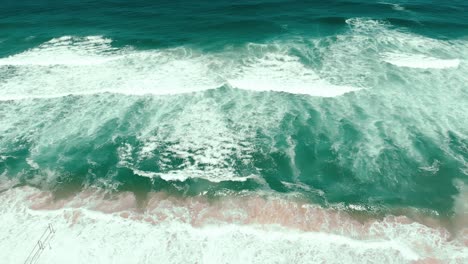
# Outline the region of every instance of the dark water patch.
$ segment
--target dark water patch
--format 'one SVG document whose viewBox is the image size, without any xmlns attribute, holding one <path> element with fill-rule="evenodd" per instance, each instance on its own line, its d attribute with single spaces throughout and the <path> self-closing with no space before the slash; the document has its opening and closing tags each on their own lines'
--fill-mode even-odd
<svg viewBox="0 0 468 264">
<path fill-rule="evenodd" d="M 447 40 L 463 38 L 468 34 L 468 24 L 463 21 L 438 21 L 418 19 L 387 18 L 386 21 L 399 28 L 403 28 L 407 31 L 412 32 L 416 34 L 423 35 L 438 39 Z"/>
<path fill-rule="evenodd" d="M 31 1 L 8 1 L 2 8 L 0 19 L 0 28 L 4 29 L 0 34 L 0 38 L 8 39 L 2 45 L 0 56 L 16 53 L 27 48 L 33 47 L 35 43 L 22 40 L 32 36 L 42 40 L 68 35 L 76 36 L 103 35 L 116 41 L 116 45 L 123 47 L 129 45 L 144 49 L 183 46 L 195 46 L 200 49 L 211 48 L 219 49 L 230 44 L 242 44 L 255 41 L 264 41 L 281 37 L 300 36 L 313 37 L 331 35 L 346 27 L 346 19 L 359 17 L 387 21 L 399 27 L 407 27 L 417 33 L 442 38 L 458 38 L 466 35 L 467 16 L 466 3 L 457 2 L 447 3 L 440 1 L 428 3 L 403 3 L 400 10 L 391 4 L 376 3 L 365 1 L 333 1 L 329 2 L 315 1 L 310 2 L 292 1 L 243 1 L 235 3 L 227 1 L 215 2 L 205 1 L 194 3 L 190 1 L 163 2 L 139 1 L 115 1 L 85 2 L 73 0 L 59 2 L 36 3 Z"/>
</svg>

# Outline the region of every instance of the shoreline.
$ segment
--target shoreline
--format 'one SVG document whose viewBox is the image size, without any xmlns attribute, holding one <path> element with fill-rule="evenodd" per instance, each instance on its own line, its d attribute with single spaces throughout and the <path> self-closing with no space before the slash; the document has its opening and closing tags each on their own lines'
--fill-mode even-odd
<svg viewBox="0 0 468 264">
<path fill-rule="evenodd" d="M 35 234 L 43 233 L 43 228 L 52 222 L 58 234 L 51 243 L 52 248 L 63 248 L 66 252 L 68 245 L 81 248 L 79 254 L 91 254 L 95 249 L 92 243 L 98 243 L 112 252 L 118 248 L 122 251 L 116 254 L 124 258 L 135 254 L 132 250 L 138 251 L 137 263 L 146 263 L 143 256 L 149 252 L 138 249 L 139 242 L 150 248 L 155 241 L 167 247 L 177 240 L 177 247 L 197 247 L 196 252 L 213 247 L 222 239 L 226 245 L 247 245 L 254 243 L 258 249 L 249 253 L 249 258 L 261 253 L 269 252 L 275 243 L 292 243 L 287 249 L 289 254 L 307 257 L 318 256 L 322 261 L 330 262 L 327 256 L 334 258 L 332 251 L 342 249 L 345 257 L 350 257 L 350 262 L 356 263 L 362 258 L 379 255 L 385 263 L 444 263 L 448 261 L 463 262 L 468 254 L 468 228 L 461 229 L 456 237 L 452 237 L 441 221 L 421 217 L 420 222 L 405 216 L 396 216 L 388 215 L 381 219 L 371 218 L 363 219 L 343 210 L 329 209 L 287 198 L 250 196 L 237 197 L 227 196 L 214 201 L 201 197 L 193 197 L 181 199 L 162 193 L 153 193 L 144 207 L 138 206 L 135 197 L 129 193 L 120 193 L 109 197 L 102 191 L 85 191 L 69 199 L 54 200 L 52 194 L 30 187 L 19 187 L 0 193 L 0 201 L 2 205 L 0 220 L 5 224 L 0 231 L 6 235 L 3 245 L 11 246 L 10 242 L 17 241 L 26 231 L 30 238 L 28 243 L 22 243 L 23 249 L 12 249 L 18 256 L 26 252 L 29 243 L 34 244 Z M 61 263 L 57 251 L 45 251 L 39 263 Z M 187 237 L 202 244 L 196 246 L 184 241 Z M 230 263 L 241 263 L 233 254 Z M 158 233 L 159 237 L 148 236 L 154 232 Z M 102 257 L 112 258 L 110 254 L 105 253 Z M 167 263 L 180 263 L 169 259 Z M 118 259 L 114 263 L 125 263 Z M 119 243 L 128 243 L 124 247 Z M 298 262 L 305 262 L 301 257 Z"/>
</svg>

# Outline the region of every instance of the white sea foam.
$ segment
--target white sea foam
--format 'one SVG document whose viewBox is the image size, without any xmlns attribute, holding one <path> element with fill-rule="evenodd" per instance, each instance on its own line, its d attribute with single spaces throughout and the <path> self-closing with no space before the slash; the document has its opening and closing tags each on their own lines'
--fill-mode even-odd
<svg viewBox="0 0 468 264">
<path fill-rule="evenodd" d="M 137 175 L 144 177 L 153 178 L 158 177 L 163 179 L 167 181 L 182 181 L 186 180 L 190 178 L 199 178 L 208 180 L 212 182 L 233 181 L 239 181 L 243 182 L 249 179 L 257 179 L 260 177 L 255 175 L 243 176 L 239 176 L 232 172 L 232 170 L 228 169 L 216 168 L 218 167 L 209 168 L 205 171 L 201 170 L 195 166 L 190 168 L 182 169 L 175 169 L 168 172 L 160 173 L 162 172 L 156 172 L 144 171 L 136 169 L 133 169 L 133 172 Z"/>
<path fill-rule="evenodd" d="M 427 56 L 419 54 L 413 54 L 391 53 L 385 53 L 382 57 L 384 61 L 399 67 L 403 67 L 425 69 L 440 69 L 457 68 L 460 63 L 460 59 L 441 59 Z"/>
<path fill-rule="evenodd" d="M 330 97 L 338 96 L 350 92 L 359 90 L 359 88 L 348 86 L 342 86 L 334 85 L 322 79 L 311 69 L 303 65 L 299 60 L 299 58 L 284 54 L 272 53 L 268 53 L 260 58 L 250 58 L 240 69 L 239 73 L 229 80 L 230 84 L 239 88 L 260 91 L 267 91 L 286 92 L 300 94 L 306 94 L 315 96 Z"/>
<path fill-rule="evenodd" d="M 52 50 L 63 50 L 65 58 L 93 58 L 101 56 L 106 60 L 75 65 L 57 57 L 45 64 L 40 61 L 54 52 L 39 56 L 45 47 L 4 61 L 5 78 L 0 83 L 1 96 L 5 98 L 27 98 L 63 96 L 69 94 L 99 93 L 158 94 L 199 91 L 232 81 L 246 89 L 256 89 L 255 83 L 265 84 L 259 90 L 287 91 L 289 83 L 294 91 L 300 91 L 299 83 L 287 77 L 294 76 L 313 88 L 317 85 L 348 84 L 354 87 L 369 87 L 372 95 L 365 100 L 358 96 L 351 102 L 344 100 L 330 100 L 330 105 L 320 109 L 323 120 L 348 120 L 355 126 L 361 128 L 362 140 L 357 146 L 352 166 L 359 167 L 364 163 L 371 164 L 385 146 L 385 139 L 404 149 L 418 161 L 422 160 L 409 137 L 412 133 L 401 123 L 411 123 L 455 160 L 464 160 L 438 139 L 450 130 L 464 138 L 467 120 L 463 100 L 453 101 L 454 96 L 464 95 L 466 78 L 462 62 L 452 71 L 435 71 L 430 76 L 415 74 L 392 66 L 392 72 L 411 84 L 400 93 L 401 84 L 390 85 L 379 54 L 392 48 L 406 54 L 430 54 L 431 49 L 459 58 L 467 50 L 464 44 L 451 45 L 441 41 L 388 29 L 378 21 L 348 20 L 352 32 L 336 37 L 337 41 L 315 46 L 321 57 L 321 67 L 306 67 L 293 55 L 272 51 L 255 54 L 229 68 L 232 56 L 197 54 L 185 48 L 143 52 L 130 49 L 114 50 L 100 37 L 82 40 L 93 44 L 83 52 L 79 40 L 67 37 L 53 40 L 50 44 Z M 447 232 L 441 226 L 431 227 L 403 218 L 387 218 L 362 225 L 337 213 L 328 213 L 307 204 L 268 203 L 258 199 L 230 201 L 212 206 L 193 200 L 187 203 L 169 198 L 154 201 L 156 210 L 138 214 L 124 203 L 136 204 L 131 195 L 105 202 L 82 197 L 77 201 L 53 203 L 49 200 L 32 211 L 21 198 L 23 194 L 15 189 L 0 194 L 0 218 L 1 248 L 10 253 L 2 260 L 8 263 L 22 262 L 35 242 L 32 238 L 39 237 L 47 223 L 52 222 L 58 231 L 51 245 L 41 258 L 42 263 L 95 263 L 160 262 L 177 263 L 198 262 L 263 263 L 267 260 L 273 262 L 352 262 L 407 263 L 413 261 L 467 262 L 466 235 L 451 241 Z M 144 111 L 154 113 L 148 119 L 136 135 L 142 143 L 141 149 L 131 149 L 125 142 L 119 150 L 120 164 L 143 173 L 153 173 L 137 169 L 139 162 L 162 152 L 158 159 L 165 176 L 183 180 L 189 173 L 193 177 L 205 177 L 213 181 L 237 179 L 230 162 L 236 159 L 252 162 L 251 152 L 256 129 L 263 130 L 268 138 L 278 134 L 278 125 L 286 113 L 301 112 L 300 118 L 309 119 L 307 111 L 315 107 L 297 108 L 268 93 L 252 102 L 251 93 L 235 100 L 237 115 L 229 116 L 235 126 L 222 113 L 216 100 L 193 94 L 193 101 L 167 98 L 145 104 Z M 47 147 L 79 137 L 86 139 L 95 136 L 106 122 L 123 119 L 136 100 L 109 96 L 107 97 L 78 99 L 72 104 L 29 102 L 4 103 L 1 108 L 0 130 L 5 139 L 24 139 L 34 144 L 29 161 L 34 168 L 34 156 L 43 154 Z M 340 132 L 340 125 L 314 128 L 336 141 L 334 152 L 345 153 L 346 139 Z M 201 204 L 196 216 L 202 219 L 200 227 L 190 221 L 194 217 L 189 209 Z M 457 208 L 466 211 L 466 195 L 457 198 Z M 181 167 L 171 167 L 170 157 L 181 159 Z M 46 193 L 33 196 L 37 203 L 51 195 Z M 364 115 L 351 115 L 359 107 L 363 108 Z M 350 158 L 338 156 L 338 162 L 345 162 Z M 458 226 L 465 227 L 466 223 L 462 217 Z M 375 99 L 385 96 L 392 99 L 385 101 Z M 28 64 L 27 56 L 31 56 L 33 64 Z M 432 118 L 437 119 L 437 126 L 432 125 Z M 436 106 L 431 96 L 438 98 Z M 268 73 L 274 81 L 269 84 Z M 439 165 L 430 167 L 435 172 Z M 377 101 L 382 107 L 373 107 Z M 367 165 L 369 169 L 380 168 Z M 298 185 L 289 188 L 303 188 Z"/>
<path fill-rule="evenodd" d="M 249 63 L 244 65 L 232 52 L 213 54 L 202 54 L 186 48 L 165 49 L 148 51 L 136 51 L 130 47 L 121 49 L 113 48 L 110 40 L 99 36 L 81 38 L 67 36 L 51 40 L 37 47 L 15 55 L 0 59 L 0 67 L 15 67 L 5 71 L 14 73 L 4 79 L 0 87 L 0 100 L 13 100 L 29 98 L 41 98 L 60 97 L 71 94 L 82 95 L 108 92 L 113 93 L 139 95 L 152 94 L 159 95 L 187 93 L 216 88 L 228 84 L 244 89 L 259 91 L 278 91 L 319 96 L 335 96 L 359 89 L 343 85 L 335 85 L 323 80 L 312 70 L 301 64 L 296 56 L 281 54 L 265 54 L 260 58 L 250 58 L 257 56 L 246 50 L 239 50 Z"/>
<path fill-rule="evenodd" d="M 7 68 L 4 81 L 0 85 L 0 97 L 4 100 L 10 100 L 30 98 L 47 98 L 60 97 L 68 95 L 83 95 L 101 93 L 116 93 L 132 95 L 157 94 L 155 95 L 184 93 L 216 88 L 225 83 L 215 75 L 209 73 L 210 58 L 206 56 L 196 55 L 183 48 L 166 50 L 158 50 L 151 52 L 141 52 L 135 51 L 130 48 L 118 50 L 110 46 L 110 40 L 99 37 L 76 38 L 72 37 L 54 39 L 36 48 L 0 60 L 0 66 L 9 66 L 15 68 Z M 8 72 L 15 72 L 10 76 Z"/>
<path fill-rule="evenodd" d="M 455 184 L 458 190 L 459 194 L 454 197 L 454 210 L 456 213 L 454 222 L 455 228 L 460 229 L 461 236 L 464 236 L 465 240 L 465 244 L 468 245 L 468 189 L 465 183 L 461 181 L 456 181 Z"/>
<path fill-rule="evenodd" d="M 393 9 L 397 11 L 402 11 L 406 10 L 405 7 L 402 6 L 398 4 L 392 4 L 392 9 Z"/>
<path fill-rule="evenodd" d="M 337 41 L 318 40 L 316 45 L 319 53 L 322 65 L 321 77 L 339 82 L 345 78 L 350 85 L 356 82 L 367 88 L 365 92 L 356 93 L 356 101 L 338 102 L 331 107 L 334 113 L 339 113 L 340 118 L 349 119 L 363 138 L 359 143 L 359 150 L 348 165 L 359 170 L 363 168 L 374 169 L 378 174 L 382 164 L 378 163 L 386 149 L 386 139 L 390 138 L 399 148 L 405 149 L 408 155 L 424 167 L 430 166 L 433 160 L 426 160 L 427 153 L 415 147 L 414 142 L 415 138 L 422 135 L 450 153 L 450 157 L 463 163 L 465 158 L 451 151 L 444 138 L 439 136 L 454 132 L 458 137 L 466 139 L 467 115 L 463 103 L 466 99 L 466 89 L 464 83 L 468 82 L 468 70 L 463 58 L 468 57 L 468 42 L 461 40 L 444 41 L 397 29 L 386 22 L 357 18 L 346 20 L 351 31 L 337 37 Z M 332 134 L 335 142 L 333 150 L 340 154 L 348 151 L 349 142 L 341 139 L 339 128 L 330 128 L 327 133 Z M 388 64 L 385 60 L 397 64 L 428 68 L 423 70 Z M 361 108 L 364 112 L 357 113 L 355 107 Z M 362 113 L 366 116 L 365 121 L 360 119 Z M 347 157 L 343 157 L 342 161 L 346 162 Z M 414 54 L 425 54 L 420 56 Z"/>
<path fill-rule="evenodd" d="M 3 79 L 0 85 L 0 100 L 16 100 L 30 98 L 45 98 L 62 97 L 68 95 L 86 95 L 100 93 L 116 93 L 130 95 L 144 95 L 148 94 L 161 95 L 197 92 L 220 87 L 227 84 L 238 88 L 256 91 L 270 91 L 294 93 L 325 97 L 339 96 L 368 86 L 365 79 L 375 71 L 380 60 L 401 67 L 434 69 L 457 68 L 461 63 L 460 59 L 444 59 L 428 55 L 432 50 L 450 51 L 450 46 L 445 42 L 387 29 L 385 24 L 376 20 L 350 19 L 346 22 L 353 28 L 349 33 L 338 36 L 338 40 L 330 46 L 322 45 L 315 47 L 314 53 L 318 52 L 322 61 L 319 68 L 304 64 L 300 57 L 289 51 L 297 48 L 291 43 L 250 44 L 245 49 L 229 50 L 211 54 L 198 52 L 184 47 L 144 51 L 137 51 L 130 47 L 118 48 L 111 47 L 112 40 L 100 36 L 80 37 L 67 36 L 53 39 L 37 47 L 15 55 L 0 59 L 0 69 L 3 68 Z M 384 51 L 380 58 L 362 54 L 367 45 L 371 45 L 373 50 L 385 50 L 389 43 L 397 49 L 391 52 Z M 368 32 L 372 32 L 376 42 L 369 43 Z M 300 47 L 301 53 L 307 54 L 309 46 Z"/>
<path fill-rule="evenodd" d="M 144 212 L 137 208 L 135 200 L 131 195 L 121 194 L 119 198 L 110 199 L 95 193 L 84 193 L 65 201 L 52 201 L 50 194 L 27 188 L 16 188 L 0 194 L 0 213 L 2 239 L 0 245 L 7 253 L 2 259 L 7 263 L 23 262 L 50 222 L 57 232 L 46 246 L 37 263 L 151 263 L 156 260 L 161 263 L 220 263 L 273 263 L 291 261 L 295 263 L 323 262 L 330 263 L 374 263 L 411 263 L 415 261 L 462 262 L 467 260 L 468 248 L 458 239 L 450 240 L 443 228 L 426 226 L 402 217 L 388 217 L 382 221 L 371 220 L 363 224 L 351 219 L 344 213 L 328 211 L 315 206 L 298 204 L 279 199 L 249 198 L 227 198 L 222 202 L 209 203 L 198 197 L 184 201 L 165 195 L 155 194 L 148 202 Z M 307 224 L 312 229 L 301 229 L 299 223 Z"/>
<path fill-rule="evenodd" d="M 0 66 L 53 66 L 57 65 L 70 66 L 76 66 L 95 65 L 105 63 L 119 57 L 111 57 L 105 56 L 106 52 L 116 51 L 110 46 L 111 40 L 109 39 L 97 36 L 91 36 L 83 38 L 73 38 L 69 36 L 63 36 L 65 37 L 55 38 L 37 47 L 15 55 L 0 59 Z"/>
<path fill-rule="evenodd" d="M 0 100 L 59 97 L 74 94 L 84 95 L 110 93 L 105 95 L 70 98 L 72 104 L 63 100 L 25 100 L 1 104 L 0 131 L 6 140 L 24 138 L 35 144 L 31 155 L 41 155 L 49 146 L 62 143 L 78 136 L 87 139 L 97 134 L 105 123 L 120 120 L 140 126 L 135 133 L 140 144 L 132 152 L 120 147 L 121 165 L 147 176 L 181 180 L 191 177 L 201 177 L 212 181 L 239 180 L 258 174 L 251 153 L 268 153 L 268 149 L 260 148 L 274 146 L 278 135 L 284 132 L 295 133 L 292 126 L 279 133 L 279 125 L 289 113 L 297 116 L 297 121 L 311 119 L 310 109 L 317 110 L 324 121 L 347 119 L 359 131 L 362 138 L 351 162 L 345 155 L 337 157 L 343 165 L 375 173 L 381 166 L 377 162 L 386 146 L 386 138 L 405 149 L 410 157 L 419 163 L 422 172 L 434 162 L 423 159 L 425 154 L 415 148 L 411 137 L 414 133 L 406 124 L 411 124 L 456 160 L 464 160 L 462 156 L 451 151 L 440 136 L 452 132 L 463 138 L 466 133 L 466 112 L 463 104 L 468 80 L 466 66 L 462 61 L 449 71 L 432 71 L 430 76 L 423 71 L 410 71 L 405 67 L 388 67 L 383 55 L 396 54 L 426 54 L 433 58 L 466 58 L 468 47 L 465 41 L 445 41 L 397 30 L 385 23 L 366 19 L 348 19 L 349 30 L 336 37 L 262 44 L 250 44 L 245 47 L 225 50 L 214 53 L 203 53 L 187 48 L 140 51 L 130 48 L 113 48 L 110 40 L 102 37 L 81 38 L 73 37 L 57 38 L 34 49 L 6 58 L 1 67 Z M 254 91 L 271 90 L 325 96 L 338 95 L 365 87 L 362 91 L 350 94 L 352 102 L 345 96 L 321 105 L 312 100 L 298 104 L 289 98 L 285 99 L 277 93 L 252 93 L 229 89 L 227 98 L 213 97 L 208 93 L 196 93 L 226 84 Z M 327 135 L 334 143 L 333 150 L 340 155 L 349 151 L 346 147 L 350 145 L 342 135 L 340 126 L 325 125 L 313 128 Z M 29 56 L 32 61 L 50 60 L 60 61 L 60 56 L 70 56 L 104 59 L 101 63 L 89 65 L 58 64 L 42 65 L 27 65 Z M 127 120 L 126 115 L 133 115 L 132 108 L 142 99 L 146 100 L 137 117 L 146 119 L 144 124 Z M 295 166 L 294 140 L 289 140 L 283 150 L 289 156 L 291 167 Z M 139 167 L 142 162 L 154 162 L 160 167 L 159 175 Z M 137 97 L 112 95 L 117 93 L 131 95 L 192 93 L 187 95 Z M 248 172 L 242 174 L 235 170 L 233 164 L 238 160 L 249 166 Z M 258 132 L 266 136 L 265 142 L 258 138 Z M 295 175 L 300 175 L 300 166 L 296 166 Z"/>
<path fill-rule="evenodd" d="M 203 178 L 213 182 L 228 181 L 244 181 L 255 176 L 251 175 L 245 176 L 238 175 L 232 165 L 235 161 L 242 161 L 250 163 L 250 158 L 249 154 L 253 149 L 251 137 L 247 131 L 237 131 L 231 127 L 223 114 L 218 108 L 218 103 L 213 99 L 195 95 L 189 103 L 185 103 L 181 98 L 177 103 L 184 104 L 183 108 L 177 111 L 170 111 L 171 119 L 157 117 L 149 124 L 150 128 L 158 128 L 158 134 L 150 131 L 140 136 L 143 146 L 136 150 L 138 159 L 127 159 L 126 166 L 132 168 L 137 175 L 148 177 L 158 177 L 168 180 L 184 180 L 188 178 Z M 157 164 L 161 170 L 157 173 L 136 169 L 139 162 L 152 158 L 155 152 L 159 152 Z M 173 160 L 178 160 L 174 166 Z"/>
<path fill-rule="evenodd" d="M 382 4 L 391 6 L 393 10 L 398 11 L 404 11 L 406 10 L 404 6 L 401 5 L 396 3 L 380 2 L 378 2 Z"/>
</svg>

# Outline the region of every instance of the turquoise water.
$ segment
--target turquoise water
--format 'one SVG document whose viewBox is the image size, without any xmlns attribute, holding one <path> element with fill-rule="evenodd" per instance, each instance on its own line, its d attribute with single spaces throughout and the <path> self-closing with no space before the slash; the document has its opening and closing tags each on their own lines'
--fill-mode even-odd
<svg viewBox="0 0 468 264">
<path fill-rule="evenodd" d="M 443 215 L 452 215 L 458 185 L 468 180 L 468 4 L 464 1 L 273 1 L 171 1 L 6 1 L 0 9 L 0 171 L 3 180 L 12 179 L 66 196 L 94 185 L 117 192 L 130 190 L 143 199 L 149 192 L 166 191 L 178 196 L 237 194 L 247 191 L 299 194 L 312 202 L 326 206 L 343 203 L 381 209 L 411 207 L 435 211 Z"/>
</svg>

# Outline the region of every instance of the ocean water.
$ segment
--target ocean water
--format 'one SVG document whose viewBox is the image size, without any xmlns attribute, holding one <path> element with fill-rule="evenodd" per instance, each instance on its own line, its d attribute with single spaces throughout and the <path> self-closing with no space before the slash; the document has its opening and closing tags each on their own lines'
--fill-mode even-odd
<svg viewBox="0 0 468 264">
<path fill-rule="evenodd" d="M 464 263 L 468 262 L 468 88 L 468 1 L 417 0 L 249 1 L 151 1 L 147 0 L 63 1 L 2 0 L 0 11 L 0 250 L 3 263 L 24 263 L 49 223 L 56 232 L 34 263 Z"/>
</svg>

